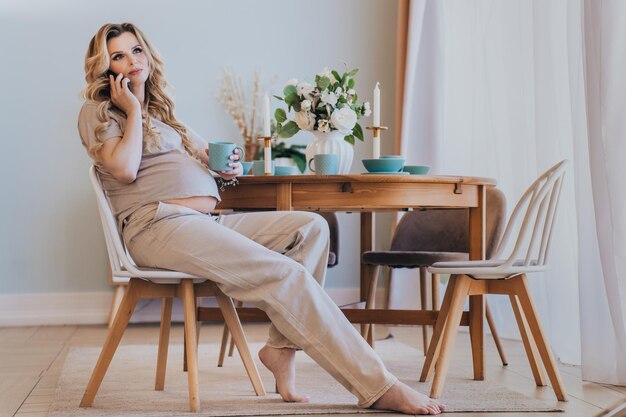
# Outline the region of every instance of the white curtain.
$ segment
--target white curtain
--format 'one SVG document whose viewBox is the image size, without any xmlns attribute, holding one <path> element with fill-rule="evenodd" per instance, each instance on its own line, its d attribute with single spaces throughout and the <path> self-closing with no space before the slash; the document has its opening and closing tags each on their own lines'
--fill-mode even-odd
<svg viewBox="0 0 626 417">
<path fill-rule="evenodd" d="M 402 148 L 408 163 L 432 165 L 434 174 L 455 174 L 494 177 L 507 197 L 510 211 L 527 186 L 543 171 L 565 157 L 573 162 L 567 171 L 547 273 L 530 275 L 531 288 L 554 351 L 562 362 L 573 364 L 583 364 L 584 379 L 613 383 L 626 383 L 626 337 L 624 332 L 626 289 L 624 233 L 626 214 L 624 186 L 617 181 L 624 178 L 626 117 L 620 113 L 626 109 L 625 53 L 617 47 L 626 44 L 623 25 L 626 3 L 589 0 L 584 15 L 581 1 L 564 0 L 446 1 L 412 0 L 411 5 L 404 102 Z M 502 337 L 519 337 L 508 299 L 501 296 L 490 296 L 489 301 Z M 404 272 L 394 273 L 392 305 L 415 304 L 415 299 L 404 286 L 416 279 L 402 279 Z M 589 137 L 587 133 L 586 104 L 589 115 Z M 600 50 L 600 42 L 604 53 L 594 56 L 591 52 Z M 587 54 L 583 57 L 583 44 L 587 45 Z M 586 63 L 587 84 L 583 75 Z"/>
<path fill-rule="evenodd" d="M 589 232 L 596 232 L 600 257 L 591 259 L 594 275 L 580 277 L 581 294 L 583 379 L 616 384 L 626 384 L 626 195 L 623 181 L 626 177 L 626 60 L 626 30 L 624 23 L 626 16 L 626 4 L 622 1 L 584 0 L 584 34 L 586 97 L 589 140 L 588 150 L 595 215 L 590 211 L 584 221 L 591 223 Z"/>
</svg>

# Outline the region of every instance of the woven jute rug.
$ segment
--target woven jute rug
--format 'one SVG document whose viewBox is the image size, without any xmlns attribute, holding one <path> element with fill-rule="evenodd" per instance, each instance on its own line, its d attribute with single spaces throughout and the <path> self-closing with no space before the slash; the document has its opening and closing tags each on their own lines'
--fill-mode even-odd
<svg viewBox="0 0 626 417">
<path fill-rule="evenodd" d="M 70 416 L 235 416 L 366 413 L 373 411 L 356 408 L 356 399 L 304 353 L 297 352 L 297 389 L 312 398 L 310 403 L 285 403 L 273 392 L 274 382 L 272 376 L 262 365 L 258 365 L 268 394 L 263 397 L 256 397 L 238 355 L 227 359 L 223 367 L 216 367 L 219 345 L 200 345 L 199 350 L 199 380 L 201 407 L 200 413 L 189 413 L 188 408 L 187 374 L 182 371 L 183 350 L 181 345 L 170 346 L 168 366 L 164 391 L 154 391 L 154 383 L 157 351 L 154 345 L 128 345 L 119 347 L 91 408 L 78 408 L 88 380 L 100 352 L 100 348 L 74 348 L 68 353 L 49 415 L 53 417 Z M 451 367 L 441 401 L 447 405 L 449 412 L 503 412 L 558 411 L 557 402 L 534 399 L 488 381 L 472 381 L 471 370 L 462 370 Z M 430 384 L 416 382 L 423 362 L 423 353 L 391 339 L 376 343 L 376 349 L 392 373 L 419 391 L 427 393 Z M 261 348 L 262 344 L 251 344 L 254 354 Z"/>
</svg>

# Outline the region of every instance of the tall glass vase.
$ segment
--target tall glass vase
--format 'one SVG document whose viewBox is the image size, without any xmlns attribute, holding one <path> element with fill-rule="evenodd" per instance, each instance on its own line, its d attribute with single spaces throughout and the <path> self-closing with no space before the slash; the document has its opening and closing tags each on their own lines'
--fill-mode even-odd
<svg viewBox="0 0 626 417">
<path fill-rule="evenodd" d="M 315 154 L 337 154 L 339 157 L 339 165 L 338 174 L 348 174 L 350 170 L 354 154 L 353 145 L 352 145 L 344 140 L 345 135 L 337 130 L 334 130 L 326 133 L 315 130 L 310 133 L 314 133 L 315 139 L 306 146 L 306 156 L 307 162 L 312 159 Z"/>
</svg>

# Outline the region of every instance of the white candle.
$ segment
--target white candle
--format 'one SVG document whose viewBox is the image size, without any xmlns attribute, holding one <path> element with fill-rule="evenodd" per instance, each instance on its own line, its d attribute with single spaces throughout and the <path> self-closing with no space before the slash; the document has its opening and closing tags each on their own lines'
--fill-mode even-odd
<svg viewBox="0 0 626 417">
<path fill-rule="evenodd" d="M 379 159 L 380 157 L 380 138 L 375 136 L 373 138 L 373 158 L 375 159 Z"/>
<path fill-rule="evenodd" d="M 377 82 L 373 92 L 373 126 L 375 127 L 379 127 L 380 125 L 380 93 L 379 82 Z"/>
<path fill-rule="evenodd" d="M 269 97 L 267 93 L 264 95 L 263 106 L 263 136 L 271 136 L 270 117 L 270 110 Z"/>
<path fill-rule="evenodd" d="M 271 175 L 272 172 L 271 167 L 271 146 L 267 146 L 269 147 L 264 147 L 264 173 L 267 175 Z"/>
</svg>

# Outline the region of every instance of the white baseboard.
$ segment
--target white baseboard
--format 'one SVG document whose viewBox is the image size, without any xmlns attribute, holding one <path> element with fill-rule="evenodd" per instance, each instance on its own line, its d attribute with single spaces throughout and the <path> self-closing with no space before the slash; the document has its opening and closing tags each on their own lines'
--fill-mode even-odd
<svg viewBox="0 0 626 417">
<path fill-rule="evenodd" d="M 51 325 L 98 324 L 107 323 L 113 292 L 53 293 L 23 294 L 0 294 L 0 326 L 26 326 Z"/>
<path fill-rule="evenodd" d="M 112 292 L 104 291 L 102 292 L 61 293 L 18 294 L 0 294 L 0 327 L 17 326 L 66 325 L 107 324 L 113 296 Z M 138 308 L 133 316 L 132 322 L 147 322 L 160 320 L 160 303 L 145 303 L 142 308 Z M 328 295 L 339 305 L 346 304 L 358 300 L 359 294 L 359 288 L 327 288 Z M 381 288 L 377 293 L 377 305 L 384 305 L 386 298 L 386 292 Z M 174 310 L 173 315 L 173 321 L 182 321 L 182 314 Z"/>
</svg>

